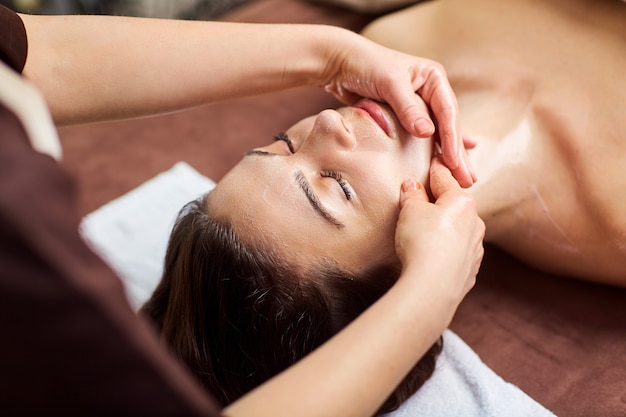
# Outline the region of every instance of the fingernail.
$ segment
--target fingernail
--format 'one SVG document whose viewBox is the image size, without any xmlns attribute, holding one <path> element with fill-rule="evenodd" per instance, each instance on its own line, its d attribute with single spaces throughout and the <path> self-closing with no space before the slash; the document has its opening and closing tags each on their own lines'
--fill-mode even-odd
<svg viewBox="0 0 626 417">
<path fill-rule="evenodd" d="M 431 136 L 434 132 L 434 126 L 431 121 L 425 118 L 419 118 L 414 124 L 415 131 L 417 132 L 420 137 Z"/>
<path fill-rule="evenodd" d="M 410 179 L 405 180 L 402 185 L 402 191 L 407 192 L 412 190 L 416 191 L 420 189 L 421 189 L 421 184 L 418 182 L 413 178 L 408 178 Z"/>
</svg>

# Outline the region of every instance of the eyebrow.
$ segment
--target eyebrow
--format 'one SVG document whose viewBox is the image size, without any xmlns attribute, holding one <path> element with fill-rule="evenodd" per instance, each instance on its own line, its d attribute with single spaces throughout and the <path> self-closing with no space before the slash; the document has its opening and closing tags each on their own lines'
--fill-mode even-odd
<svg viewBox="0 0 626 417">
<path fill-rule="evenodd" d="M 304 175 L 300 170 L 295 173 L 295 178 L 300 188 L 304 193 L 312 208 L 325 220 L 335 226 L 344 227 L 346 226 L 333 216 L 330 213 L 323 205 L 320 200 L 314 192 L 310 184 Z M 277 156 L 276 153 L 253 149 L 248 151 L 243 155 L 247 156 Z"/>
<path fill-rule="evenodd" d="M 278 154 L 270 152 L 258 150 L 257 149 L 253 149 L 245 152 L 244 156 L 251 156 L 255 155 L 264 156 L 278 156 Z"/>
<path fill-rule="evenodd" d="M 295 175 L 296 180 L 313 208 L 317 213 L 327 221 L 336 226 L 345 227 L 345 225 L 338 220 L 329 213 L 324 207 L 319 199 L 315 194 L 310 184 L 304 175 L 302 171 L 297 171 Z"/>
</svg>

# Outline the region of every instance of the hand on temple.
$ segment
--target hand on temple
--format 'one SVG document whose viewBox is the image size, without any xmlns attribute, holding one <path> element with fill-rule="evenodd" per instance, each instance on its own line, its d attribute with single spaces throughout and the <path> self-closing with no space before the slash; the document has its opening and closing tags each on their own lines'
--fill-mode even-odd
<svg viewBox="0 0 626 417">
<path fill-rule="evenodd" d="M 473 198 L 463 190 L 439 158 L 435 158 L 431 166 L 431 186 L 436 202 L 431 203 L 425 190 L 413 179 L 404 183 L 400 202 L 401 210 L 396 233 L 396 250 L 403 267 L 399 280 L 378 300 L 337 335 L 294 365 L 225 408 L 224 415 L 235 417 L 254 416 L 330 415 L 349 416 L 372 415 L 406 375 L 408 370 L 426 353 L 448 325 L 461 300 L 474 284 L 483 254 L 482 241 L 486 227 L 477 214 Z M 361 383 L 368 380 L 368 395 L 364 397 Z M 330 381 L 326 378 L 329 373 L 334 373 Z"/>
<path fill-rule="evenodd" d="M 466 150 L 473 142 L 463 137 L 459 131 L 458 104 L 443 67 L 434 61 L 401 53 L 374 43 L 356 34 L 349 42 L 337 42 L 330 50 L 327 64 L 321 84 L 341 101 L 346 104 L 352 104 L 362 96 L 385 102 L 391 106 L 405 129 L 416 137 L 425 138 L 436 134 L 442 147 L 443 160 L 461 186 L 469 187 L 476 181 L 476 177 L 467 157 Z M 436 128 L 430 116 L 431 111 L 436 123 Z"/>
<path fill-rule="evenodd" d="M 478 216 L 474 200 L 468 193 L 461 189 L 439 157 L 435 157 L 431 165 L 430 184 L 435 203 L 430 203 L 424 187 L 411 178 L 403 183 L 400 205 L 401 209 L 396 231 L 396 252 L 403 266 L 402 277 L 406 276 L 428 281 L 428 289 L 436 296 L 441 296 L 450 301 L 454 309 L 473 286 L 481 263 L 484 251 L 483 244 L 485 229 L 484 223 Z M 422 273 L 426 267 L 429 273 Z M 429 265 L 423 265 L 426 259 Z"/>
</svg>

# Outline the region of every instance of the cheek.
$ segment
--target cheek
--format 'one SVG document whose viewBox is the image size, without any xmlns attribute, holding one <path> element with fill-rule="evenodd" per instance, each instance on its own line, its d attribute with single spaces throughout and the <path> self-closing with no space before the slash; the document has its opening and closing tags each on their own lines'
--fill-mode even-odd
<svg viewBox="0 0 626 417">
<path fill-rule="evenodd" d="M 362 235 L 360 238 L 362 242 L 371 242 L 373 247 L 372 253 L 378 254 L 386 259 L 391 255 L 395 255 L 394 244 L 395 230 L 399 212 L 400 185 L 401 183 L 397 173 L 390 172 L 383 176 L 379 171 L 377 175 L 370 175 L 368 179 L 368 196 L 364 197 L 370 199 L 367 202 L 367 215 L 363 224 L 360 229 Z"/>
<path fill-rule="evenodd" d="M 354 247 L 352 255 L 354 259 L 352 265 L 355 270 L 370 269 L 385 264 L 396 262 L 397 260 L 394 243 L 395 235 L 395 221 L 379 225 L 379 227 L 364 231 L 352 240 L 357 244 Z"/>
<path fill-rule="evenodd" d="M 424 185 L 428 185 L 430 165 L 433 154 L 433 139 L 420 139 L 409 136 L 409 139 L 401 141 L 403 145 L 401 154 L 403 155 L 402 159 L 402 163 L 404 167 L 404 176 L 403 180 L 411 176 L 415 178 Z"/>
<path fill-rule="evenodd" d="M 394 157 L 386 157 L 382 154 L 371 153 L 360 162 L 361 167 L 366 167 L 366 169 L 360 171 L 358 181 L 365 189 L 365 198 L 369 199 L 374 206 L 385 212 L 396 208 L 399 201 L 401 184 L 407 178 L 412 175 L 401 159 Z"/>
</svg>

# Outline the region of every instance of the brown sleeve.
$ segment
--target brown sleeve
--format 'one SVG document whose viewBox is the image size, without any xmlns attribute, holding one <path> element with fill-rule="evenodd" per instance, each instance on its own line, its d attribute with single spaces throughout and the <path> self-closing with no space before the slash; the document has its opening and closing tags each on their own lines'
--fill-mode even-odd
<svg viewBox="0 0 626 417">
<path fill-rule="evenodd" d="M 27 37 L 24 25 L 20 17 L 13 11 L 1 5 L 0 6 L 0 59 L 16 71 L 21 73 L 24 67 L 26 61 L 28 49 Z"/>
<path fill-rule="evenodd" d="M 136 316 L 126 300 L 121 282 L 83 242 L 77 231 L 79 219 L 75 209 L 74 183 L 51 158 L 33 151 L 22 126 L 10 111 L 0 104 L 0 386 L 2 415 L 129 416 L 218 416 L 219 411 L 215 404 L 178 363 L 171 358 L 146 323 Z"/>
</svg>

